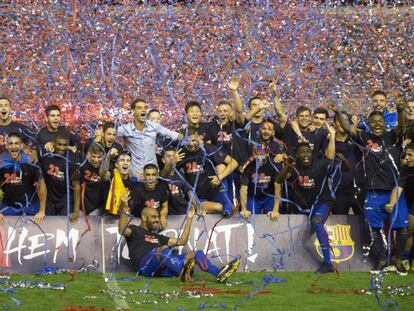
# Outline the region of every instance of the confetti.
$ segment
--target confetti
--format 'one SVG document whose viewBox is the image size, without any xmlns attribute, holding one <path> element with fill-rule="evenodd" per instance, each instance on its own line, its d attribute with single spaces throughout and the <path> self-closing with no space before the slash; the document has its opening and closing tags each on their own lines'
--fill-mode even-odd
<svg viewBox="0 0 414 311">
<path fill-rule="evenodd" d="M 229 96 L 225 80 L 235 75 L 242 78 L 242 92 L 246 99 L 253 95 L 268 96 L 267 87 L 271 80 L 276 79 L 281 96 L 291 114 L 299 103 L 317 107 L 333 100 L 350 108 L 353 112 L 362 111 L 374 89 L 380 88 L 398 94 L 414 92 L 414 81 L 412 69 L 414 44 L 412 19 L 406 7 L 369 9 L 365 6 L 357 9 L 335 8 L 336 1 L 327 1 L 323 4 L 293 4 L 289 1 L 272 1 L 264 6 L 243 1 L 189 3 L 179 2 L 167 9 L 158 7 L 153 0 L 147 5 L 139 5 L 138 1 L 123 1 L 123 5 L 113 6 L 94 1 L 81 3 L 74 7 L 72 2 L 40 2 L 1 7 L 4 28 L 1 34 L 0 63 L 2 70 L 0 77 L 0 91 L 11 95 L 15 104 L 15 119 L 33 119 L 37 125 L 45 122 L 42 113 L 47 104 L 58 104 L 63 107 L 66 124 L 86 123 L 93 128 L 97 121 L 118 118 L 124 120 L 129 118 L 128 104 L 133 98 L 142 97 L 163 111 L 164 125 L 174 127 L 183 120 L 183 106 L 189 99 L 197 99 L 203 102 L 207 114 L 212 113 L 214 103 Z"/>
</svg>

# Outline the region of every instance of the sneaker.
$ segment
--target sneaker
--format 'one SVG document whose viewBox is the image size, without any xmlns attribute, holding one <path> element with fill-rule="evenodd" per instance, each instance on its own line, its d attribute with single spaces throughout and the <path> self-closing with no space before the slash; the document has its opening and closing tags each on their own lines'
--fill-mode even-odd
<svg viewBox="0 0 414 311">
<path fill-rule="evenodd" d="M 335 271 L 332 263 L 323 262 L 319 268 L 315 273 L 322 274 L 333 272 Z"/>
<path fill-rule="evenodd" d="M 410 263 L 408 259 L 404 259 L 406 260 L 402 260 L 402 262 L 401 262 L 405 269 L 406 270 L 408 270 L 406 271 L 410 270 Z"/>
<path fill-rule="evenodd" d="M 239 266 L 240 262 L 240 257 L 237 258 L 233 260 L 221 269 L 217 277 L 217 281 L 220 283 L 223 283 L 236 271 Z"/>
<path fill-rule="evenodd" d="M 407 269 L 405 267 L 402 263 L 403 262 L 397 262 L 396 264 L 395 262 L 396 272 L 399 276 L 407 276 L 408 272 L 407 274 Z"/>
<path fill-rule="evenodd" d="M 180 278 L 183 283 L 191 281 L 191 276 L 192 276 L 194 272 L 195 260 L 194 258 L 190 258 L 184 265 L 180 274 Z"/>
<path fill-rule="evenodd" d="M 396 267 L 394 265 L 390 265 L 384 264 L 382 265 L 378 264 L 370 270 L 370 273 L 373 274 L 379 274 L 381 271 L 381 273 L 394 272 L 396 271 Z"/>
</svg>

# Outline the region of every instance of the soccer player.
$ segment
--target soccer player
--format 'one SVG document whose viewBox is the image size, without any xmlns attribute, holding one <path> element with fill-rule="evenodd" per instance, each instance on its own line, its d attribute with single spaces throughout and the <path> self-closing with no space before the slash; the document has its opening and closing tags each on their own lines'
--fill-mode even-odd
<svg viewBox="0 0 414 311">
<path fill-rule="evenodd" d="M 190 187 L 186 180 L 175 171 L 171 165 L 175 165 L 179 160 L 180 152 L 176 152 L 174 148 L 168 146 L 163 153 L 162 161 L 166 167 L 166 171 L 163 176 L 167 184 L 169 190 L 168 195 L 168 215 L 182 215 L 186 214 L 189 206 L 189 201 L 196 207 L 196 211 L 200 211 L 199 210 L 196 199 L 193 195 Z"/>
<path fill-rule="evenodd" d="M 152 109 L 150 109 L 147 114 L 147 119 L 154 122 L 161 124 L 161 114 L 159 110 L 154 108 Z"/>
<path fill-rule="evenodd" d="M 43 149 L 43 155 L 40 159 L 40 163 L 41 167 L 47 189 L 46 216 L 53 216 L 60 215 L 65 216 L 70 214 L 70 221 L 76 222 L 79 216 L 81 197 L 81 189 L 79 177 L 79 167 L 74 153 L 69 148 L 70 137 L 68 132 L 62 132 L 58 131 L 54 137 L 52 151 L 47 153 Z"/>
<path fill-rule="evenodd" d="M 275 130 L 275 125 L 273 121 L 269 119 L 265 119 L 260 130 L 260 136 L 259 140 L 260 144 L 251 147 L 251 154 L 248 160 L 243 163 L 238 170 L 242 171 L 240 192 L 241 210 L 242 217 L 248 218 L 253 213 L 258 214 L 262 212 L 267 214 L 273 209 L 274 199 L 274 183 L 275 177 L 281 169 L 280 161 L 283 159 L 284 149 L 281 143 L 274 138 Z M 278 163 L 273 161 L 273 156 Z"/>
<path fill-rule="evenodd" d="M 233 109 L 231 103 L 227 101 L 222 101 L 217 104 L 218 116 L 218 120 L 210 123 L 207 129 L 207 136 L 210 143 L 215 146 L 221 149 L 226 153 L 230 155 L 234 158 L 240 163 L 243 159 L 243 156 L 247 147 L 246 142 L 240 136 L 240 130 L 238 134 L 236 129 L 240 129 L 244 126 L 233 120 Z"/>
<path fill-rule="evenodd" d="M 405 199 L 407 200 L 408 212 L 408 219 L 409 223 L 407 243 L 405 249 L 405 254 L 408 260 L 407 266 L 414 272 L 414 141 L 405 147 L 405 153 L 404 160 L 405 164 L 401 168 L 400 180 L 402 180 L 402 186 L 399 190 L 400 194 L 403 189 L 404 191 Z M 390 202 L 391 207 L 393 202 Z"/>
<path fill-rule="evenodd" d="M 159 211 L 161 228 L 165 228 L 167 224 L 168 206 L 168 190 L 167 185 L 163 182 L 158 181 L 159 174 L 158 167 L 151 163 L 144 166 L 143 177 L 143 181 L 137 184 L 137 199 L 139 203 L 139 208 L 136 210 L 132 210 L 132 214 L 138 218 L 141 214 L 143 208 L 148 207 L 153 208 Z"/>
<path fill-rule="evenodd" d="M 363 214 L 364 210 L 365 192 L 365 184 L 363 167 L 362 154 L 360 147 L 353 143 L 349 134 L 344 130 L 340 124 L 338 115 L 334 115 L 334 125 L 336 133 L 335 138 L 335 148 L 336 152 L 344 155 L 350 165 L 350 169 L 339 174 L 336 174 L 332 184 L 333 191 L 335 192 L 335 201 L 332 208 L 332 214 L 348 214 L 350 209 L 352 208 L 354 214 Z M 351 121 L 351 116 L 344 113 L 350 123 Z"/>
<path fill-rule="evenodd" d="M 252 121 L 247 129 L 247 139 L 257 142 L 260 136 L 260 130 L 265 114 L 266 109 L 270 109 L 270 103 L 258 97 L 254 97 L 249 100 L 248 105 L 249 111 L 245 116 L 243 112 L 243 101 L 238 93 L 239 81 L 236 79 L 231 79 L 228 84 L 228 86 L 232 93 L 234 102 L 235 114 L 235 120 L 240 124 L 246 125 L 247 122 Z M 269 86 L 269 89 L 272 93 L 276 115 L 278 116 L 279 122 L 275 128 L 275 134 L 277 138 L 282 138 L 283 134 L 282 131 L 285 126 L 287 121 L 287 117 L 284 111 L 284 109 L 277 95 L 277 90 L 276 83 L 272 82 Z"/>
<path fill-rule="evenodd" d="M 275 186 L 274 188 L 275 179 L 281 167 L 273 161 L 270 150 L 267 146 L 258 146 L 254 153 L 254 160 L 243 169 L 244 172 L 241 177 L 240 197 L 241 207 L 241 214 L 244 218 L 248 218 L 252 214 L 268 214 L 274 210 L 274 206 Z"/>
<path fill-rule="evenodd" d="M 405 139 L 404 143 L 407 144 L 411 142 L 414 142 L 414 98 L 411 98 L 406 101 L 406 114 L 405 112 L 406 120 L 405 119 L 406 123 L 405 122 L 406 128 L 405 135 Z"/>
<path fill-rule="evenodd" d="M 107 121 L 103 124 L 102 129 L 96 130 L 93 138 L 91 137 L 86 139 L 85 146 L 87 152 L 91 144 L 96 143 L 100 144 L 103 148 L 105 154 L 109 152 L 111 148 L 116 148 L 120 154 L 123 150 L 122 146 L 116 142 L 117 136 L 117 129 L 114 122 Z"/>
<path fill-rule="evenodd" d="M 47 152 L 51 152 L 54 144 L 55 138 L 58 132 L 62 132 L 66 133 L 69 138 L 69 149 L 73 152 L 79 150 L 81 140 L 80 136 L 71 132 L 63 126 L 61 126 L 61 113 L 60 108 L 56 105 L 48 105 L 45 110 L 47 122 L 47 126 L 40 129 L 35 139 L 39 147 L 40 151 L 43 147 Z"/>
<path fill-rule="evenodd" d="M 128 191 L 130 198 L 129 207 L 133 210 L 140 210 L 140 203 L 138 199 L 138 182 L 136 177 L 131 174 L 131 162 L 132 162 L 130 153 L 127 151 L 123 151 L 119 154 L 117 149 L 113 148 L 106 154 L 99 171 L 100 176 L 103 181 L 108 181 L 113 178 L 115 168 L 119 173 L 123 184 Z M 116 161 L 113 169 L 110 168 L 110 163 L 115 157 Z"/>
<path fill-rule="evenodd" d="M 101 145 L 94 143 L 89 146 L 86 160 L 80 167 L 80 179 L 83 195 L 82 207 L 82 211 L 89 215 L 101 215 L 104 213 L 106 201 L 109 189 L 109 183 L 101 179 L 99 172 L 105 153 Z"/>
<path fill-rule="evenodd" d="M 328 237 L 324 224 L 329 215 L 332 204 L 334 199 L 329 188 L 329 178 L 335 173 L 333 158 L 329 159 L 321 159 L 313 161 L 312 150 L 308 142 L 300 142 L 296 148 L 296 164 L 292 161 L 285 166 L 276 178 L 275 188 L 276 190 L 275 201 L 273 210 L 269 214 L 270 220 L 277 220 L 279 213 L 280 200 L 282 193 L 282 183 L 287 179 L 292 180 L 292 201 L 302 209 L 302 211 L 306 211 L 310 213 L 311 224 L 316 233 L 316 235 L 321 247 L 323 256 L 323 262 L 320 267 L 316 272 L 319 273 L 326 273 L 335 271 L 331 260 Z M 342 165 L 344 169 L 350 169 L 343 157 L 339 156 L 339 159 L 343 161 Z M 331 131 L 331 136 L 335 136 L 335 132 Z"/>
<path fill-rule="evenodd" d="M 159 212 L 155 209 L 147 207 L 142 210 L 140 226 L 130 224 L 130 209 L 128 206 L 128 195 L 126 192 L 122 197 L 122 212 L 119 219 L 118 227 L 119 233 L 125 237 L 128 246 L 131 263 L 142 275 L 149 277 L 157 276 L 162 277 L 180 277 L 181 281 L 186 282 L 190 281 L 196 264 L 201 270 L 209 273 L 216 277 L 218 283 L 224 283 L 237 269 L 240 262 L 239 258 L 235 259 L 221 269 L 212 264 L 203 251 L 198 251 L 186 253 L 179 255 L 173 255 L 173 247 L 186 245 L 188 241 L 193 217 L 195 213 L 194 208 L 190 208 L 187 217 L 182 234 L 178 239 L 164 236 L 157 233 L 160 228 L 160 219 Z"/>
<path fill-rule="evenodd" d="M 175 146 L 174 141 L 161 135 L 157 135 L 156 140 L 156 148 L 155 146 L 157 162 L 160 171 L 162 171 L 163 167 L 162 155 L 163 149 L 170 146 Z M 161 124 L 161 115 L 160 111 L 154 108 L 148 111 L 147 115 L 147 119 L 156 123 Z"/>
<path fill-rule="evenodd" d="M 176 168 L 184 170 L 185 177 L 189 184 L 194 188 L 200 202 L 206 201 L 205 205 L 205 211 L 215 213 L 220 212 L 225 216 L 230 216 L 233 208 L 232 203 L 226 194 L 228 189 L 221 189 L 221 181 L 234 171 L 237 167 L 237 161 L 216 147 L 207 143 L 203 144 L 196 131 L 190 131 L 189 140 L 183 151 L 184 153 L 184 159 L 176 164 Z M 216 172 L 216 165 L 224 164 L 225 168 L 220 172 Z"/>
<path fill-rule="evenodd" d="M 120 144 L 116 142 L 117 136 L 117 129 L 114 122 L 108 122 L 110 121 L 104 123 L 102 129 L 95 130 L 95 136 L 90 138 L 86 139 L 85 144 L 85 151 L 88 152 L 90 146 L 94 143 L 99 144 L 106 155 L 114 147 L 118 152 L 118 154 L 122 153 L 123 148 Z M 115 158 L 113 158 L 110 164 L 110 168 L 113 169 L 115 162 Z"/>
<path fill-rule="evenodd" d="M 318 107 L 320 108 L 316 108 L 313 113 L 313 125 L 315 128 L 316 129 L 320 129 L 324 128 L 325 124 L 329 119 L 329 114 L 328 110 L 322 107 Z"/>
<path fill-rule="evenodd" d="M 311 147 L 313 156 L 313 160 L 315 161 L 319 158 L 321 153 L 327 158 L 331 158 L 333 155 L 326 155 L 329 151 L 327 148 L 327 144 L 328 140 L 327 136 L 328 132 L 324 129 L 312 129 L 311 122 L 312 121 L 311 114 L 311 110 L 304 106 L 299 106 L 296 111 L 296 120 L 291 122 L 287 123 L 284 129 L 284 136 L 283 140 L 287 146 L 289 155 L 295 155 L 295 149 L 300 141 L 307 141 Z M 325 128 L 330 125 L 325 121 Z"/>
<path fill-rule="evenodd" d="M 23 143 L 24 143 L 23 148 L 26 152 L 30 154 L 30 158 L 31 162 L 37 162 L 37 150 L 30 150 L 26 147 L 32 145 L 33 141 L 31 141 L 31 133 L 29 129 L 24 125 L 18 122 L 14 122 L 11 115 L 12 107 L 10 99 L 5 96 L 0 95 L 0 151 L 4 153 L 8 134 L 13 133 L 17 133 L 21 135 Z"/>
<path fill-rule="evenodd" d="M 146 119 L 148 106 L 144 99 L 135 99 L 130 105 L 134 118 L 133 122 L 122 125 L 118 128 L 118 136 L 124 139 L 126 149 L 132 154 L 131 173 L 136 176 L 142 177 L 143 167 L 147 164 L 151 163 L 157 165 L 155 150 L 157 134 L 176 140 L 180 140 L 184 137 L 177 132 L 171 131 L 157 123 Z"/>
<path fill-rule="evenodd" d="M 0 182 L 2 194 L 1 199 L 0 223 L 4 222 L 3 215 L 8 216 L 23 215 L 21 214 L 34 215 L 34 221 L 39 224 L 43 219 L 45 214 L 47 190 L 44 180 L 41 176 L 39 168 L 29 162 L 29 155 L 23 152 L 23 148 L 24 144 L 20 133 L 9 133 L 7 137 L 6 152 L 1 155 Z"/>
<path fill-rule="evenodd" d="M 209 142 L 211 140 L 208 136 L 208 129 L 210 125 L 210 122 L 201 122 L 202 116 L 201 103 L 194 101 L 186 102 L 185 109 L 188 124 L 183 126 L 184 132 L 189 133 L 187 132 L 192 132 L 196 131 L 199 135 L 201 140 L 205 142 Z"/>
<path fill-rule="evenodd" d="M 385 124 L 386 131 L 394 128 L 397 126 L 398 116 L 395 111 L 390 111 L 387 106 L 387 95 L 384 91 L 380 90 L 375 90 L 371 97 L 372 99 L 372 111 L 377 112 L 383 115 Z M 364 117 L 358 125 L 358 127 L 366 132 L 369 132 L 369 120 Z"/>
<path fill-rule="evenodd" d="M 343 116 L 337 112 L 336 107 L 331 107 L 339 117 L 340 124 L 347 132 L 351 134 L 354 140 L 365 148 L 366 152 L 365 157 L 366 191 L 365 208 L 365 213 L 372 232 L 372 240 L 371 251 L 378 263 L 371 269 L 371 273 L 375 274 L 381 271 L 395 271 L 400 275 L 406 275 L 407 271 L 401 262 L 407 238 L 408 214 L 407 208 L 404 196 L 400 196 L 398 203 L 398 208 L 386 208 L 392 197 L 392 191 L 396 184 L 399 173 L 399 166 L 404 125 L 404 114 L 405 106 L 397 105 L 398 119 L 398 126 L 392 130 L 386 132 L 386 122 L 383 114 L 379 111 L 373 111 L 368 118 L 370 133 L 360 131 L 350 126 Z M 396 251 L 394 256 L 395 266 L 387 264 L 387 251 L 382 232 L 390 212 L 391 212 L 391 229 L 396 231 Z"/>
</svg>

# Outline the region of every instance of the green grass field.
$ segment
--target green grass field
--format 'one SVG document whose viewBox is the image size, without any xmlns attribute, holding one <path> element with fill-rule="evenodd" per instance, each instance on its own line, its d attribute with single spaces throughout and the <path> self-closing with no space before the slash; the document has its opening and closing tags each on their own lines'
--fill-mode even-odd
<svg viewBox="0 0 414 311">
<path fill-rule="evenodd" d="M 215 310 L 233 310 L 236 304 L 244 299 L 248 294 L 227 293 L 215 294 L 209 297 L 190 298 L 182 293 L 180 286 L 185 285 L 177 279 L 155 278 L 149 280 L 141 276 L 134 280 L 121 280 L 124 276 L 133 277 L 133 274 L 116 274 L 116 280 L 106 282 L 102 274 L 88 273 L 77 273 L 72 281 L 70 274 L 62 274 L 41 276 L 15 275 L 11 276 L 10 281 L 29 280 L 66 284 L 66 290 L 34 289 L 17 288 L 16 293 L 10 294 L 21 302 L 20 306 L 13 305 L 11 298 L 4 293 L 0 292 L 0 301 L 2 305 L 7 304 L 7 309 L 24 310 L 58 310 L 73 306 L 93 306 L 110 310 L 116 310 L 119 303 L 127 303 L 130 310 L 177 310 L 181 308 L 185 310 L 200 310 L 200 305 L 210 306 L 225 303 L 225 307 L 216 305 Z M 231 282 L 246 282 L 250 281 L 259 282 L 265 274 L 287 279 L 286 283 L 270 283 L 263 289 L 272 292 L 255 295 L 237 307 L 237 310 L 366 310 L 380 310 L 373 294 L 353 294 L 351 290 L 368 289 L 370 284 L 370 275 L 366 273 L 341 273 L 338 278 L 335 274 L 324 275 L 317 281 L 316 288 L 332 289 L 337 293 L 311 293 L 307 292 L 318 278 L 317 274 L 304 272 L 278 273 L 244 273 L 238 272 L 231 278 Z M 230 286 L 217 284 L 210 275 L 203 273 L 196 273 L 196 277 L 201 278 L 205 283 L 205 288 L 227 291 L 243 291 L 250 292 L 257 288 L 259 284 L 234 284 Z M 150 294 L 142 294 L 124 295 L 124 299 L 118 295 L 112 297 L 103 291 L 117 287 L 125 291 L 132 291 L 143 289 L 146 282 L 148 291 L 162 291 L 172 296 L 173 292 L 181 293 L 179 298 L 171 298 L 167 304 L 165 296 Z M 394 274 L 389 274 L 384 277 L 384 286 L 391 286 L 414 285 L 414 272 L 405 277 L 400 277 Z M 414 295 L 405 297 L 392 297 L 398 302 L 398 310 L 414 310 Z M 199 286 L 201 279 L 195 279 L 195 283 L 185 284 L 189 286 Z M 389 297 L 382 293 L 381 297 L 384 302 Z M 1 288 L 8 288 L 7 284 L 2 284 Z"/>
</svg>

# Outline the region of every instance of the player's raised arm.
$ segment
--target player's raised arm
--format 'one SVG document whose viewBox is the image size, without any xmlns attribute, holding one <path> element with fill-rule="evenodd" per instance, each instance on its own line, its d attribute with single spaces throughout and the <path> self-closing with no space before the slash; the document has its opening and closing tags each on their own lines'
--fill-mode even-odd
<svg viewBox="0 0 414 311">
<path fill-rule="evenodd" d="M 131 215 L 131 210 L 129 206 L 128 207 L 128 203 L 130 199 L 130 191 L 126 191 L 121 195 L 120 200 L 121 198 L 120 211 L 121 211 L 118 223 L 118 230 L 119 234 L 123 235 L 126 237 L 130 237 L 132 232 L 128 227 L 127 227 L 130 221 Z"/>
<path fill-rule="evenodd" d="M 239 83 L 239 79 L 233 78 L 228 82 L 227 86 L 231 91 L 233 98 L 234 103 L 235 117 L 236 121 L 240 124 L 244 124 L 246 120 L 245 116 L 243 112 L 243 101 L 240 96 L 238 92 Z"/>
<path fill-rule="evenodd" d="M 276 83 L 277 82 L 273 81 L 272 82 L 269 86 L 270 91 L 271 89 L 272 94 L 275 111 L 276 114 L 279 120 L 279 124 L 282 129 L 284 128 L 286 124 L 288 119 L 283 105 L 277 93 L 277 88 Z"/>
<path fill-rule="evenodd" d="M 193 205 L 192 205 L 189 210 L 188 214 L 187 215 L 187 219 L 185 224 L 184 229 L 181 235 L 178 239 L 172 238 L 168 241 L 168 246 L 175 246 L 175 245 L 179 246 L 183 246 L 187 244 L 189 237 L 193 217 L 195 213 L 195 209 Z"/>
</svg>

